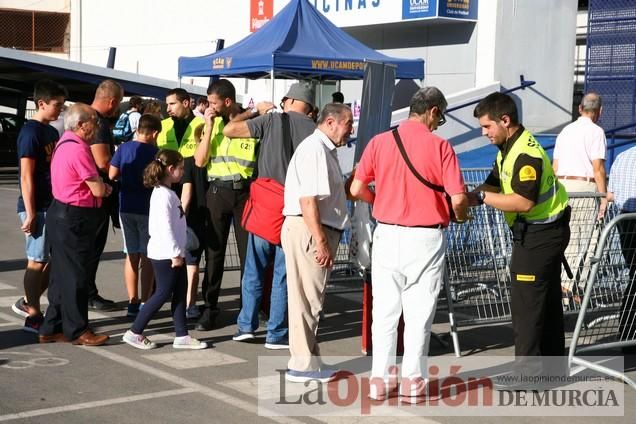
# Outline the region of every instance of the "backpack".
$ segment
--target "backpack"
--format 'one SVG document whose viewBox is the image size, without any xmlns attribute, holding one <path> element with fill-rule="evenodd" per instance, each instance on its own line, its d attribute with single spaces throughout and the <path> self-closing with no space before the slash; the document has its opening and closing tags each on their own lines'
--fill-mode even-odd
<svg viewBox="0 0 636 424">
<path fill-rule="evenodd" d="M 113 136 L 116 144 L 120 144 L 124 142 L 128 141 L 132 139 L 133 133 L 130 121 L 130 112 L 123 112 L 119 117 L 113 129 Z"/>
</svg>

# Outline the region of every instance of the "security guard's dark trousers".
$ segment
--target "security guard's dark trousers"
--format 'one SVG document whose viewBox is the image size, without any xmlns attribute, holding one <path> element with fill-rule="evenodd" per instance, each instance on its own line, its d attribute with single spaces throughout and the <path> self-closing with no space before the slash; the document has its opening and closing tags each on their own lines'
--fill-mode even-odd
<svg viewBox="0 0 636 424">
<path fill-rule="evenodd" d="M 247 244 L 247 233 L 241 225 L 241 219 L 244 207 L 249 195 L 249 185 L 245 185 L 240 189 L 216 185 L 212 182 L 207 193 L 207 205 L 210 212 L 210 223 L 208 227 L 207 248 L 207 281 L 203 283 L 202 291 L 205 307 L 208 311 L 203 311 L 206 315 L 210 314 L 214 315 L 218 314 L 218 301 L 224 269 L 225 255 L 230 228 L 233 224 L 236 238 L 241 270 L 241 278 L 244 267 Z"/>
<path fill-rule="evenodd" d="M 62 332 L 67 339 L 73 340 L 79 337 L 88 327 L 88 289 L 92 275 L 91 271 L 95 265 L 94 261 L 97 260 L 94 255 L 96 236 L 99 220 L 99 209 L 78 207 L 64 204 L 54 200 L 47 212 L 46 223 L 46 237 L 51 249 L 51 273 L 48 294 L 49 305 L 46 311 L 45 318 L 40 330 L 40 335 L 50 335 Z"/>
<path fill-rule="evenodd" d="M 564 352 L 564 324 L 561 293 L 561 274 L 562 256 L 568 244 L 570 236 L 569 221 L 569 214 L 567 214 L 555 223 L 528 225 L 520 240 L 515 236 L 511 261 L 511 308 L 515 347 L 515 354 L 518 362 L 527 357 L 552 356 L 562 356 Z M 539 369 L 527 370 L 530 374 L 542 371 Z"/>
</svg>

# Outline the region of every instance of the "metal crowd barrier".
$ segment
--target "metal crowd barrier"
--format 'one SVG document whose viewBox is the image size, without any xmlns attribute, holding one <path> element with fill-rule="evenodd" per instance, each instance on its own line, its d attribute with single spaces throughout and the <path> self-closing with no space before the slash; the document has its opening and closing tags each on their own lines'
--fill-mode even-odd
<svg viewBox="0 0 636 424">
<path fill-rule="evenodd" d="M 511 322 L 510 295 L 510 278 L 509 269 L 512 246 L 511 233 L 501 212 L 486 206 L 471 209 L 472 219 L 463 224 L 451 224 L 447 230 L 448 243 L 445 287 L 446 297 L 439 300 L 447 303 L 451 337 L 456 356 L 461 356 L 458 328 L 463 326 Z M 598 193 L 578 193 L 570 195 L 570 204 L 573 210 L 570 225 L 572 236 L 565 255 L 573 273 L 573 279 L 568 279 L 564 271 L 562 278 L 564 314 L 577 314 L 581 308 L 581 300 L 592 265 L 591 259 L 603 226 L 617 214 L 615 207 L 610 203 L 603 220 L 597 222 L 600 200 L 604 196 Z M 617 294 L 604 286 L 593 289 L 591 309 L 598 310 L 617 301 Z M 484 181 L 485 177 L 482 170 L 468 170 L 465 180 L 470 188 Z"/>
<path fill-rule="evenodd" d="M 585 285 L 585 290 L 571 342 L 568 357 L 571 373 L 579 372 L 574 366 L 591 369 L 620 379 L 636 389 L 636 382 L 623 373 L 586 359 L 583 354 L 603 349 L 636 346 L 636 287 L 633 282 L 636 271 L 636 213 L 619 214 L 607 224 L 603 230 L 591 260 L 592 266 Z"/>
<path fill-rule="evenodd" d="M 234 229 L 234 224 L 230 228 L 230 232 L 228 237 L 228 241 L 226 247 L 226 252 L 224 264 L 224 271 L 236 271 L 240 270 L 240 260 Z"/>
<path fill-rule="evenodd" d="M 346 231 L 342 237 L 335 257 L 334 264 L 328 285 L 328 292 L 340 292 L 356 290 L 362 290 L 361 284 L 362 278 L 349 259 L 349 247 L 350 234 Z M 233 226 L 231 226 L 226 251 L 224 266 L 224 271 L 236 271 L 240 270 L 240 260 Z"/>
<path fill-rule="evenodd" d="M 456 356 L 461 356 L 458 328 L 464 326 L 511 322 L 509 268 L 512 245 L 511 233 L 501 212 L 486 205 L 471 209 L 472 219 L 462 224 L 451 223 L 446 232 L 447 242 L 445 289 L 438 298 L 438 311 L 448 311 L 451 338 Z M 618 310 L 628 275 L 621 251 L 614 218 L 619 214 L 613 204 L 609 204 L 603 220 L 597 222 L 601 193 L 578 193 L 569 195 L 572 209 L 570 244 L 565 254 L 574 278 L 570 279 L 563 273 L 562 278 L 563 306 L 565 315 L 579 314 L 579 320 L 584 319 L 586 323 L 578 326 L 575 335 L 581 339 L 572 342 L 575 347 L 586 346 L 585 338 L 609 325 L 617 322 Z M 345 231 L 339 245 L 334 266 L 328 285 L 328 292 L 362 291 L 363 275 L 349 260 L 350 234 Z M 474 168 L 462 170 L 465 182 L 469 190 L 482 183 L 488 176 L 490 169 Z M 238 270 L 240 265 L 233 228 L 228 241 L 225 263 L 225 270 Z"/>
</svg>

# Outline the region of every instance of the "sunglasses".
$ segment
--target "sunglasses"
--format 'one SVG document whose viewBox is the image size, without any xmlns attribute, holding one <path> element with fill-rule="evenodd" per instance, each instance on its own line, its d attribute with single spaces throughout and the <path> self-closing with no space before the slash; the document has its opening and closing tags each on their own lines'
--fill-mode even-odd
<svg viewBox="0 0 636 424">
<path fill-rule="evenodd" d="M 443 113 L 442 113 L 440 109 L 439 112 L 438 126 L 441 126 L 445 124 L 446 123 L 446 119 Z"/>
<path fill-rule="evenodd" d="M 279 105 L 282 111 L 283 108 L 284 110 L 284 106 L 285 102 L 290 98 L 284 97 L 281 101 Z M 295 100 L 296 99 L 291 99 L 291 103 L 293 104 Z"/>
</svg>

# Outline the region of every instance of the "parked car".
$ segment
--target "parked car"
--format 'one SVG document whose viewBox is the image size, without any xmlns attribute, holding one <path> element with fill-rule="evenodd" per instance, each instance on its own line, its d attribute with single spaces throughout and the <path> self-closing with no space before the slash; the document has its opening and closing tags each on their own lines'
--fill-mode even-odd
<svg viewBox="0 0 636 424">
<path fill-rule="evenodd" d="M 17 154 L 17 136 L 25 121 L 24 118 L 16 116 L 15 114 L 0 112 L 0 166 L 9 167 L 13 167 L 18 165 Z"/>
</svg>

